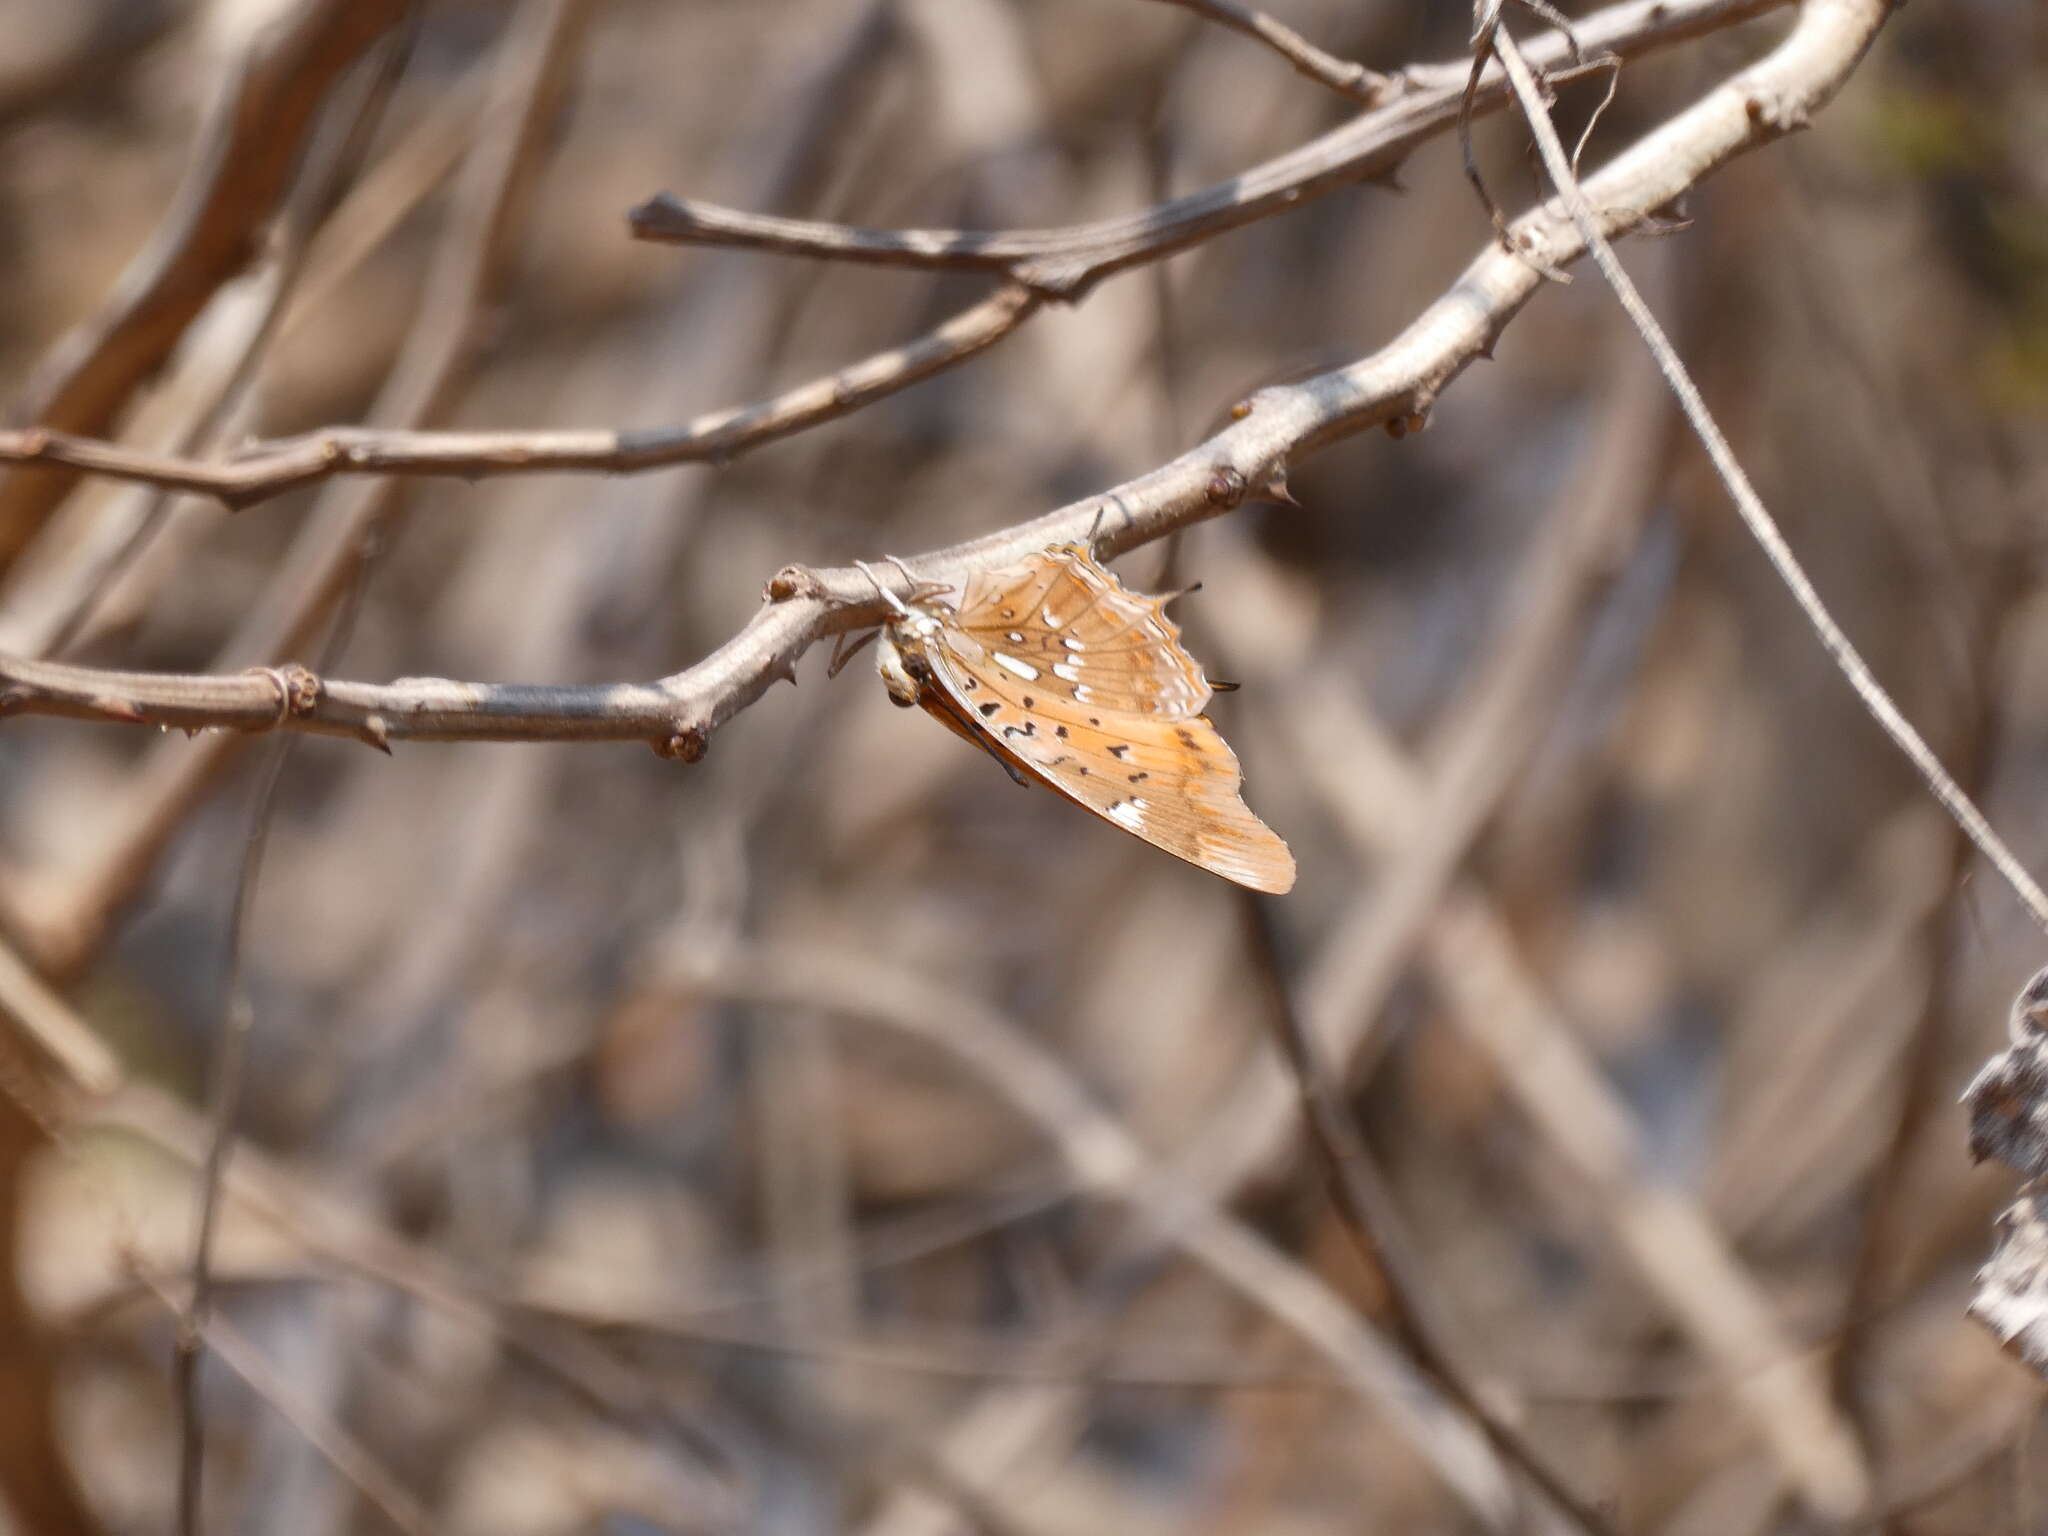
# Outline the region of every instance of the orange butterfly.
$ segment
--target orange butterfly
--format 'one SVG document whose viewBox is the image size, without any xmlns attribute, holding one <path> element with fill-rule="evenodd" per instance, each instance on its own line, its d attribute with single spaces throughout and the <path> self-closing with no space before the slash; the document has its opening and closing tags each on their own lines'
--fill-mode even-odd
<svg viewBox="0 0 2048 1536">
<path fill-rule="evenodd" d="M 961 736 L 992 752 L 1021 784 L 1036 781 L 1164 851 L 1256 891 L 1285 892 L 1295 883 L 1295 863 L 1286 845 L 1241 800 L 1238 760 L 1202 711 L 1214 691 L 1163 610 L 1170 598 L 1134 594 L 1078 544 L 1060 544 L 1016 564 L 972 575 L 956 603 L 937 596 L 952 589 L 916 581 L 906 601 L 876 583 L 896 611 L 881 630 L 878 667 L 890 696 L 899 706 L 919 705 Z"/>
</svg>

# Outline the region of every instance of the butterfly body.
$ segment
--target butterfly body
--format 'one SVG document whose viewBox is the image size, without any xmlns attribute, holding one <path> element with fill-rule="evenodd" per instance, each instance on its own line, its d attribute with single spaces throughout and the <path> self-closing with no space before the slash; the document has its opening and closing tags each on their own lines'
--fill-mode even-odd
<svg viewBox="0 0 2048 1536">
<path fill-rule="evenodd" d="M 1020 782 L 1041 783 L 1089 811 L 1169 853 L 1251 888 L 1277 892 L 1291 888 L 1296 868 L 1285 844 L 1243 804 L 1237 759 L 1202 711 L 1214 691 L 1163 610 L 1168 599 L 1131 592 L 1079 545 L 1063 544 L 1011 566 L 974 574 L 955 602 L 913 597 L 883 627 L 877 664 L 892 701 L 925 709 L 957 734 L 992 753 Z"/>
</svg>

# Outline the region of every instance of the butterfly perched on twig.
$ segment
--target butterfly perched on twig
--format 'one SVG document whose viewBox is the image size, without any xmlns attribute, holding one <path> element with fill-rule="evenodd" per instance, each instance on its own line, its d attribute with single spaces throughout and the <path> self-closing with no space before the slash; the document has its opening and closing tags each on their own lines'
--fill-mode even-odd
<svg viewBox="0 0 2048 1536">
<path fill-rule="evenodd" d="M 1081 545 L 1068 542 L 1005 567 L 974 573 L 953 601 L 950 586 L 915 581 L 907 599 L 876 583 L 894 611 L 882 626 L 877 664 L 891 699 L 901 706 L 917 705 L 997 758 L 1020 783 L 1040 783 L 1156 847 L 1232 881 L 1260 891 L 1285 892 L 1295 883 L 1295 863 L 1285 843 L 1243 804 L 1238 760 L 1202 711 L 1214 691 L 1163 610 L 1170 598 L 1133 593 Z"/>
</svg>

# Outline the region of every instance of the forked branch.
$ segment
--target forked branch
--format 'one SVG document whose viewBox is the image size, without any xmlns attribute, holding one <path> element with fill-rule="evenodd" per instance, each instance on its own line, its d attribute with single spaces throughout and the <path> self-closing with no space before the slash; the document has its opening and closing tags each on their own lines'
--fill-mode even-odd
<svg viewBox="0 0 2048 1536">
<path fill-rule="evenodd" d="M 772 580 L 763 608 L 736 636 L 692 668 L 652 682 L 546 687 L 414 678 L 379 684 L 319 679 L 303 669 L 271 669 L 234 676 L 165 676 L 0 658 L 0 709 L 179 727 L 257 731 L 281 727 L 352 736 L 381 746 L 399 738 L 645 740 L 675 757 L 695 759 L 718 728 L 760 696 L 821 638 L 880 621 L 884 606 L 869 578 L 850 567 L 816 570 L 791 567 Z M 965 544 L 915 557 L 909 563 L 920 579 L 959 583 L 968 575 L 1092 533 L 1107 557 L 1228 510 L 1284 482 L 1287 466 L 1316 448 L 1374 425 L 1417 422 L 1451 380 L 1483 355 L 1543 281 L 1542 271 L 1575 261 L 1587 246 L 1568 209 L 1544 205 L 1509 226 L 1509 250 L 1490 242 L 1450 288 L 1385 348 L 1348 366 L 1257 394 L 1236 407 L 1232 424 L 1167 464 L 1111 490 Z M 1846 80 L 1890 9 L 1885 0 L 1806 0 L 1795 27 L 1775 50 L 1624 151 L 1582 186 L 1600 235 L 1611 238 L 1635 229 L 1726 161 L 1808 123 Z"/>
</svg>

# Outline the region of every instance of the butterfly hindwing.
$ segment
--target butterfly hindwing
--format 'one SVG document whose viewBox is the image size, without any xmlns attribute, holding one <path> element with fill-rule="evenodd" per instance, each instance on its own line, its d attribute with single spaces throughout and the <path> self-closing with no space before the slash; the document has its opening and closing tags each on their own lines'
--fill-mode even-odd
<svg viewBox="0 0 2048 1536">
<path fill-rule="evenodd" d="M 958 733 L 983 744 L 1018 775 L 1027 776 L 1162 850 L 1257 890 L 1284 891 L 1294 883 L 1294 862 L 1284 843 L 1243 804 L 1237 758 L 1201 710 L 1211 693 L 1200 667 L 1179 643 L 1177 627 L 1163 614 L 1164 599 L 1132 593 L 1077 546 L 1056 546 L 1039 557 L 971 578 L 956 609 L 927 608 L 928 621 L 905 627 L 900 643 L 925 659 L 930 676 L 916 700 Z"/>
</svg>

